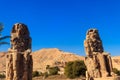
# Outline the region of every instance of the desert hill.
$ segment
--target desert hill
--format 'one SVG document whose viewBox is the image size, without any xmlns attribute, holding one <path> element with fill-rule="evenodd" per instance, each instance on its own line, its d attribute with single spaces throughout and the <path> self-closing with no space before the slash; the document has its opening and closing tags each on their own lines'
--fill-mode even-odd
<svg viewBox="0 0 120 80">
<path fill-rule="evenodd" d="M 71 53 L 60 51 L 59 49 L 55 48 L 51 49 L 43 49 L 32 53 L 34 64 L 33 62 L 34 67 L 33 65 L 33 70 L 39 70 L 44 72 L 46 68 L 46 65 L 55 66 L 62 66 L 60 67 L 64 66 L 65 63 L 69 61 L 78 60 L 84 60 L 84 57 L 76 55 Z"/>
<path fill-rule="evenodd" d="M 72 53 L 66 52 L 64 52 L 56 48 L 51 48 L 53 49 L 43 49 L 36 51 L 31 54 L 33 57 L 33 68 L 34 72 L 36 70 L 44 72 L 46 67 L 46 65 L 55 66 L 63 67 L 65 63 L 69 61 L 80 60 L 84 60 L 84 57 L 82 56 L 76 55 Z M 7 53 L 3 52 L 0 52 L 0 72 L 6 71 L 5 70 L 6 59 L 5 58 Z M 119 69 L 120 71 L 120 56 L 114 56 L 113 58 L 112 56 L 113 67 Z"/>
<path fill-rule="evenodd" d="M 112 56 L 112 61 L 113 67 L 119 69 L 120 71 L 120 56 L 114 56 L 113 58 Z"/>
</svg>

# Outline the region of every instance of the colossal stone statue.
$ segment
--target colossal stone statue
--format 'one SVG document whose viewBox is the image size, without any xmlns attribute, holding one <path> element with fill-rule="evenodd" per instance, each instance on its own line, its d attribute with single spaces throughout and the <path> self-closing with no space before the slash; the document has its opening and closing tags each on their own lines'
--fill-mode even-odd
<svg viewBox="0 0 120 80">
<path fill-rule="evenodd" d="M 84 45 L 87 57 L 85 57 L 85 62 L 87 69 L 86 75 L 87 79 L 88 80 L 92 80 L 90 79 L 97 78 L 111 76 L 112 67 L 112 63 L 111 58 L 109 53 L 104 52 L 102 44 L 102 42 L 99 36 L 98 31 L 97 29 L 92 29 L 88 30 L 88 31 L 86 35 L 86 38 L 84 42 Z"/>
<path fill-rule="evenodd" d="M 32 71 L 33 65 L 32 56 L 30 55 L 31 51 L 31 38 L 30 38 L 28 29 L 26 25 L 24 24 L 18 23 L 14 25 L 11 33 L 11 47 L 8 51 L 8 53 L 6 57 L 6 80 L 32 80 Z"/>
</svg>

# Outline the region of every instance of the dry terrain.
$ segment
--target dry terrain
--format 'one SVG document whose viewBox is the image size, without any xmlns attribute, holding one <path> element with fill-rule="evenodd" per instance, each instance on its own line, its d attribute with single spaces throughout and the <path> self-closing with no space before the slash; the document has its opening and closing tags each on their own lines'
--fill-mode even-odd
<svg viewBox="0 0 120 80">
<path fill-rule="evenodd" d="M 44 77 L 42 76 L 33 78 L 33 80 L 85 80 L 85 78 L 81 78 L 71 79 L 66 78 L 66 76 L 62 75 L 53 75 L 55 76 L 50 76 L 44 79 Z"/>
</svg>

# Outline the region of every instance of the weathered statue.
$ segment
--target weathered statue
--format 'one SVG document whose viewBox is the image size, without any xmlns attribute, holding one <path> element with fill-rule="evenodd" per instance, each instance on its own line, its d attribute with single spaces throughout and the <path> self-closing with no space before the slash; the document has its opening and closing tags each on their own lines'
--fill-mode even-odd
<svg viewBox="0 0 120 80">
<path fill-rule="evenodd" d="M 8 51 L 7 57 L 6 60 L 6 80 L 32 80 L 32 71 L 33 65 L 32 56 L 30 55 L 31 51 L 31 38 L 30 38 L 28 29 L 26 25 L 24 24 L 18 23 L 14 25 L 11 33 L 11 47 Z"/>
<path fill-rule="evenodd" d="M 98 32 L 99 31 L 95 29 L 92 29 L 88 30 L 88 31 L 86 35 L 86 38 L 84 42 L 84 45 L 87 57 L 85 57 L 85 62 L 87 69 L 86 75 L 87 79 L 88 80 L 95 78 L 104 77 L 111 76 L 112 67 L 112 63 L 111 58 L 109 53 L 105 53 L 103 49 L 102 42 L 99 36 Z"/>
</svg>

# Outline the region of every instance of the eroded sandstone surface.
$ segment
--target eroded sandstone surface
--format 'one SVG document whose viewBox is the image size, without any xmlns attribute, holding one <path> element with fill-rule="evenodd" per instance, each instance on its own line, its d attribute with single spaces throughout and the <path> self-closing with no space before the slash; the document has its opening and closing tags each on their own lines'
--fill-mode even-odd
<svg viewBox="0 0 120 80">
<path fill-rule="evenodd" d="M 111 76 L 112 69 L 113 69 L 111 57 L 109 53 L 104 52 L 103 46 L 102 44 L 102 40 L 101 40 L 97 29 L 92 29 L 88 30 L 88 31 L 86 35 L 86 38 L 84 42 L 84 45 L 87 57 L 86 55 L 85 59 L 85 63 L 87 68 L 86 74 L 87 80 L 91 80 L 95 78 L 98 78 Z"/>
<path fill-rule="evenodd" d="M 14 25 L 12 30 L 11 33 L 11 48 L 8 50 L 8 54 L 6 56 L 6 80 L 32 80 L 32 71 L 33 65 L 32 56 L 30 55 L 31 51 L 31 38 L 30 38 L 28 29 L 26 25 L 24 24 L 18 23 Z"/>
</svg>

